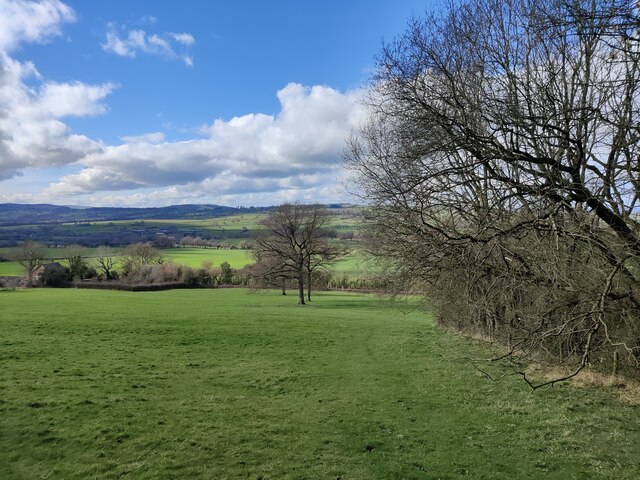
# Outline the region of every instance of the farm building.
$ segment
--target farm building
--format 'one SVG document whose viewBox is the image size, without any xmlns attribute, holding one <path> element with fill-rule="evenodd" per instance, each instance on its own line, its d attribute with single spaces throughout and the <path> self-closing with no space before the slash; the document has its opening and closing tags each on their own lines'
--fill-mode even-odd
<svg viewBox="0 0 640 480">
<path fill-rule="evenodd" d="M 66 279 L 67 273 L 65 267 L 58 262 L 52 262 L 40 266 L 33 271 L 31 281 L 34 283 L 38 283 L 46 285 L 51 285 L 58 284 Z"/>
</svg>

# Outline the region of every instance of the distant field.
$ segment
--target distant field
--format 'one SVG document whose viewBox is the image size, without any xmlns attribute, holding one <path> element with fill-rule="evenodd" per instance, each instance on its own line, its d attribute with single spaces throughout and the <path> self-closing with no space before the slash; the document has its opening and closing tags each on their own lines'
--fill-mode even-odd
<svg viewBox="0 0 640 480">
<path fill-rule="evenodd" d="M 195 268 L 201 266 L 203 262 L 208 261 L 212 262 L 213 266 L 217 266 L 226 261 L 234 268 L 241 268 L 254 263 L 250 250 L 211 249 L 193 248 L 175 248 L 171 249 L 164 249 L 160 252 L 167 258 L 178 264 L 184 264 Z"/>
<path fill-rule="evenodd" d="M 637 479 L 640 472 L 640 408 L 621 401 L 615 391 L 565 385 L 532 393 L 518 377 L 510 376 L 497 383 L 487 379 L 470 364 L 492 354 L 485 345 L 435 328 L 427 315 L 403 304 L 391 305 L 370 296 L 322 293 L 308 307 L 297 307 L 293 295 L 283 297 L 275 292 L 252 294 L 240 289 L 182 290 L 148 293 L 76 290 L 35 289 L 27 291 L 0 291 L 0 328 L 3 332 L 0 365 L 0 479 L 62 478 L 67 479 L 159 478 L 202 479 L 291 479 L 295 478 L 360 479 Z"/>
<path fill-rule="evenodd" d="M 0 276 L 21 276 L 25 273 L 24 268 L 15 262 L 0 262 Z"/>
<path fill-rule="evenodd" d="M 137 228 L 144 226 L 153 226 L 161 228 L 173 225 L 177 225 L 185 227 L 195 227 L 205 229 L 211 229 L 215 230 L 229 227 L 239 229 L 243 227 L 258 229 L 260 220 L 264 218 L 264 214 L 240 214 L 231 216 L 191 219 L 147 219 L 138 221 L 132 220 L 97 221 L 81 227 L 81 228 L 100 229 L 108 229 L 128 227 Z M 62 225 L 78 227 L 76 223 L 66 223 Z"/>
<path fill-rule="evenodd" d="M 330 268 L 335 274 L 344 274 L 350 276 L 358 276 L 364 274 L 369 274 L 373 273 L 375 269 L 370 258 L 368 258 L 366 254 L 356 251 L 342 258 L 332 265 Z"/>
<path fill-rule="evenodd" d="M 98 231 L 102 232 L 119 231 L 117 232 L 154 229 L 159 230 L 175 227 L 183 233 L 200 232 L 223 237 L 240 234 L 245 230 L 255 230 L 260 228 L 259 221 L 263 218 L 262 214 L 244 214 L 225 217 L 220 217 L 200 219 L 181 219 L 161 220 L 147 219 L 143 221 L 130 221 L 132 220 L 93 222 L 81 225 L 70 223 L 63 224 L 64 227 L 71 229 L 80 229 L 84 231 Z"/>
<path fill-rule="evenodd" d="M 263 228 L 261 222 L 265 217 L 266 213 L 251 213 L 231 215 L 220 217 L 172 219 L 153 219 L 69 222 L 34 225 L 30 224 L 10 226 L 0 226 L 0 244 L 9 245 L 28 238 L 38 240 L 48 244 L 56 244 L 85 243 L 92 244 L 109 243 L 128 244 L 140 241 L 152 241 L 160 235 L 174 236 L 178 241 L 184 236 L 203 236 L 220 245 L 239 247 L 243 243 L 249 242 L 256 230 Z M 351 209 L 333 209 L 332 226 L 339 234 L 357 231 L 360 227 L 360 217 Z"/>
</svg>

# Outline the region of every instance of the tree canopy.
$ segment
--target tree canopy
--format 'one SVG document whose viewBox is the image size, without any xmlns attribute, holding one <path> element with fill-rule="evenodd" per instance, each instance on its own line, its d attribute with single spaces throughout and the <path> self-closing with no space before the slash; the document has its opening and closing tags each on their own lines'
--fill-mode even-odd
<svg viewBox="0 0 640 480">
<path fill-rule="evenodd" d="M 452 5 L 447 12 L 413 20 L 405 33 L 382 49 L 368 102 L 373 118 L 351 141 L 345 156 L 371 204 L 373 249 L 397 272 L 403 288 L 427 289 L 439 308 L 442 322 L 504 341 L 514 355 L 541 349 L 558 358 L 576 360 L 577 372 L 595 357 L 605 363 L 622 352 L 631 368 L 638 368 L 640 328 L 639 268 L 640 240 L 637 206 L 640 195 L 640 55 L 638 4 L 628 0 L 469 0 Z"/>
</svg>

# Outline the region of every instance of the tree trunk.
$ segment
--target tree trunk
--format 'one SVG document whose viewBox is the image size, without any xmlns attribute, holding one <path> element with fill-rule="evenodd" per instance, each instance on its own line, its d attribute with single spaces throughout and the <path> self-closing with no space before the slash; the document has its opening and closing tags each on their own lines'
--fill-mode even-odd
<svg viewBox="0 0 640 480">
<path fill-rule="evenodd" d="M 304 282 L 304 271 L 302 270 L 301 269 L 298 275 L 298 281 L 299 299 L 298 304 L 301 305 L 305 305 L 305 301 Z"/>
<path fill-rule="evenodd" d="M 286 278 L 283 278 L 282 281 L 282 295 L 286 295 Z"/>
</svg>

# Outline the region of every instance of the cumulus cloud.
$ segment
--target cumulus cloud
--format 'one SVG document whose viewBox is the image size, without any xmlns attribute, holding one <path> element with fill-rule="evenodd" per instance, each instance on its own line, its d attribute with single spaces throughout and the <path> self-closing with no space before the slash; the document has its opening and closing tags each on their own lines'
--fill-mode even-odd
<svg viewBox="0 0 640 480">
<path fill-rule="evenodd" d="M 159 56 L 171 60 L 181 59 L 187 66 L 193 66 L 193 58 L 185 51 L 196 42 L 191 34 L 183 32 L 184 33 L 167 32 L 160 34 L 149 34 L 143 30 L 139 29 L 134 29 L 120 32 L 117 26 L 112 22 L 106 35 L 106 41 L 101 45 L 104 51 L 116 54 L 124 57 L 135 58 L 139 52 Z"/>
<path fill-rule="evenodd" d="M 105 112 L 106 106 L 101 102 L 116 86 L 110 83 L 99 85 L 90 85 L 79 82 L 64 83 L 41 82 L 39 87 L 28 86 L 27 80 L 42 80 L 33 63 L 17 61 L 9 56 L 10 50 L 24 42 L 42 42 L 60 33 L 61 24 L 74 19 L 73 10 L 58 1 L 20 2 L 0 0 L 0 179 L 6 179 L 20 174 L 24 168 L 62 165 L 72 163 L 101 147 L 99 143 L 83 135 L 74 134 L 61 119 L 70 116 L 96 115 Z"/>
<path fill-rule="evenodd" d="M 362 92 L 357 91 L 345 93 L 323 86 L 306 87 L 292 82 L 278 92 L 281 108 L 277 115 L 251 114 L 233 118 L 227 121 L 219 119 L 201 129 L 206 138 L 177 142 L 165 142 L 158 133 L 134 137 L 125 137 L 123 145 L 107 146 L 83 158 L 84 169 L 77 173 L 65 176 L 49 187 L 48 194 L 56 196 L 86 194 L 100 190 L 123 190 L 177 186 L 181 192 L 198 192 L 199 197 L 233 195 L 262 194 L 272 192 L 300 192 L 335 184 L 340 171 L 340 159 L 346 136 L 362 122 L 365 112 L 359 102 Z"/>
<path fill-rule="evenodd" d="M 325 86 L 307 86 L 291 83 L 276 93 L 281 107 L 276 115 L 254 113 L 227 119 L 217 119 L 202 127 L 199 135 L 188 141 L 168 141 L 162 132 L 124 136 L 118 145 L 108 145 L 72 131 L 64 121 L 69 117 L 100 115 L 109 110 L 105 100 L 118 85 L 111 83 L 92 85 L 79 82 L 55 82 L 42 78 L 33 63 L 16 61 L 9 53 L 24 42 L 44 42 L 60 34 L 63 23 L 74 20 L 73 10 L 57 0 L 24 1 L 0 0 L 0 181 L 28 173 L 22 181 L 18 179 L 3 183 L 0 200 L 105 205 L 154 205 L 190 202 L 203 202 L 235 205 L 272 204 L 293 200 L 334 201 L 340 197 L 336 181 L 343 173 L 340 159 L 346 136 L 360 125 L 366 113 L 359 101 L 363 91 L 342 92 Z M 104 48 L 126 57 L 143 53 L 182 58 L 189 65 L 192 58 L 181 52 L 196 41 L 187 33 L 149 34 L 142 30 L 123 31 L 114 29 Z M 66 173 L 37 194 L 30 183 L 42 188 L 51 172 Z M 39 178 L 35 184 L 28 178 Z"/>
<path fill-rule="evenodd" d="M 71 22 L 75 20 L 75 15 L 72 9 L 58 0 L 25 1 L 21 0 L 0 0 L 0 51 L 7 53 L 23 42 L 38 43 L 44 42 L 52 37 L 60 34 L 61 25 L 66 22 Z"/>
</svg>

